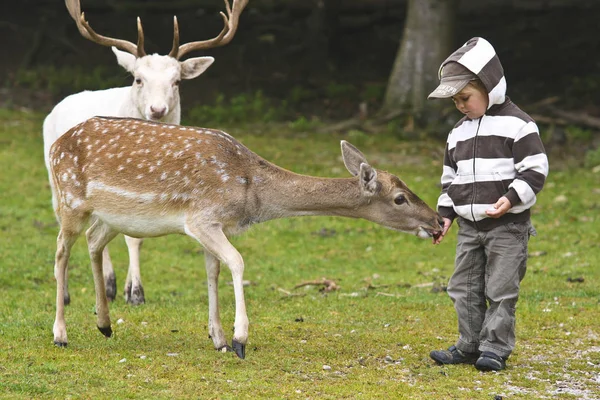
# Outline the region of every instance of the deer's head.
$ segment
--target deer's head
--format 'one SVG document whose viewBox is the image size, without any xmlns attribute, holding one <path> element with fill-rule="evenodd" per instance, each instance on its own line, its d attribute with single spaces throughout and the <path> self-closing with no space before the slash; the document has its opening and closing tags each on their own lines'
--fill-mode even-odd
<svg viewBox="0 0 600 400">
<path fill-rule="evenodd" d="M 356 147 L 343 140 L 341 144 L 343 161 L 346 167 L 351 174 L 359 177 L 359 184 L 362 196 L 369 205 L 363 208 L 361 217 L 395 230 L 414 234 L 421 238 L 428 238 L 440 234 L 443 225 L 443 221 L 440 215 L 432 209 L 414 193 L 410 190 L 406 184 L 393 174 L 373 168 L 367 161 L 365 156 Z"/>
<path fill-rule="evenodd" d="M 111 46 L 117 58 L 118 63 L 132 75 L 134 79 L 132 86 L 132 99 L 138 111 L 144 118 L 152 120 L 160 120 L 166 115 L 179 108 L 180 101 L 179 90 L 179 84 L 181 80 L 192 79 L 203 73 L 214 61 L 214 57 L 198 57 L 180 61 L 181 57 L 193 50 L 207 49 L 221 46 L 230 42 L 236 32 L 240 14 L 247 4 L 249 0 L 234 0 L 233 7 L 225 0 L 227 14 L 220 12 L 224 22 L 224 27 L 218 36 L 208 40 L 197 41 L 179 45 L 179 30 L 177 20 L 174 16 L 174 24 L 173 47 L 168 55 L 146 54 L 144 47 L 144 34 L 140 18 L 137 19 L 138 39 L 136 44 L 128 41 L 100 35 L 94 31 L 86 20 L 84 14 L 81 9 L 79 0 L 64 0 L 71 16 L 75 21 L 82 36 L 96 43 L 106 46 Z"/>
</svg>

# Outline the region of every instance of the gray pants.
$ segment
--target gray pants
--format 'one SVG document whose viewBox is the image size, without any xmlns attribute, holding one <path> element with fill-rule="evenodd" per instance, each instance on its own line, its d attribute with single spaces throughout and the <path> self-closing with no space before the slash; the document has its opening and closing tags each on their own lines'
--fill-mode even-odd
<svg viewBox="0 0 600 400">
<path fill-rule="evenodd" d="M 515 347 L 515 315 L 520 285 L 526 271 L 527 251 L 529 236 L 536 233 L 530 222 L 512 223 L 500 226 L 488 231 L 479 231 L 459 218 L 456 220 L 459 225 L 455 270 L 450 280 L 447 290 L 454 304 L 458 318 L 459 337 L 456 347 L 465 352 L 490 351 L 502 357 L 508 357 Z"/>
</svg>

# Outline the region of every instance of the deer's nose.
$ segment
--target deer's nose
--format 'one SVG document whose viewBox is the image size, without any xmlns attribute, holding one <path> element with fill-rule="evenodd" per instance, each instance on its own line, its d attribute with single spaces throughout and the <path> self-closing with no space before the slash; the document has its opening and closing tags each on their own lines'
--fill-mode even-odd
<svg viewBox="0 0 600 400">
<path fill-rule="evenodd" d="M 156 119 L 160 119 L 161 118 L 166 114 L 167 108 L 166 106 L 157 106 L 151 105 L 150 108 L 152 118 Z"/>
</svg>

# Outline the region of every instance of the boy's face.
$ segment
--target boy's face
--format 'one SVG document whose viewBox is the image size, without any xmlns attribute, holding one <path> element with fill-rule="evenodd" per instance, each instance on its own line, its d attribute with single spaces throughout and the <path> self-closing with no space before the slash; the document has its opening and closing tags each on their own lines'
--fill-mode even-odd
<svg viewBox="0 0 600 400">
<path fill-rule="evenodd" d="M 477 119 L 484 115 L 487 110 L 489 99 L 487 94 L 481 90 L 470 84 L 468 84 L 465 88 L 455 95 L 451 97 L 455 104 L 456 108 L 470 119 Z"/>
</svg>

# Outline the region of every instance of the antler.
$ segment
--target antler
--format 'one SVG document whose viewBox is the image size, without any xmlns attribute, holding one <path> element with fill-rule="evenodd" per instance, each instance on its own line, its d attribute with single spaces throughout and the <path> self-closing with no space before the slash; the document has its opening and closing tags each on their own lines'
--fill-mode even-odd
<svg viewBox="0 0 600 400">
<path fill-rule="evenodd" d="M 177 60 L 189 52 L 194 50 L 207 49 L 222 46 L 229 43 L 235 35 L 238 26 L 239 16 L 248 3 L 248 0 L 233 0 L 233 7 L 230 7 L 228 0 L 224 0 L 226 8 L 227 14 L 226 16 L 223 12 L 220 12 L 224 22 L 224 26 L 219 35 L 211 39 L 203 41 L 197 41 L 184 44 L 179 47 L 179 30 L 176 16 L 174 19 L 174 34 L 173 47 L 169 55 Z"/>
<path fill-rule="evenodd" d="M 146 55 L 144 48 L 144 35 L 140 18 L 137 18 L 138 38 L 137 45 L 129 41 L 103 36 L 96 33 L 85 19 L 85 15 L 81 10 L 79 0 L 64 0 L 69 13 L 76 23 L 78 29 L 83 37 L 89 40 L 104 46 L 114 46 L 130 53 L 137 57 L 142 57 Z"/>
</svg>

